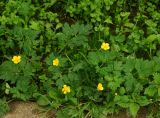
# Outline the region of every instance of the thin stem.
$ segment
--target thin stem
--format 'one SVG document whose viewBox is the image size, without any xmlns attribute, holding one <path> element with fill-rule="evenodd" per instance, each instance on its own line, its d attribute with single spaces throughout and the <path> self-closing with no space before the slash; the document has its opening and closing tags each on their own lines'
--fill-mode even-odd
<svg viewBox="0 0 160 118">
<path fill-rule="evenodd" d="M 71 60 L 67 54 L 66 52 L 65 54 L 66 56 L 69 61 L 71 62 L 72 66 L 74 66 L 74 64 L 72 60 Z"/>
<path fill-rule="evenodd" d="M 83 58 L 84 56 L 84 58 L 89 65 L 89 61 L 88 60 L 83 53 L 79 52 L 82 56 Z"/>
<path fill-rule="evenodd" d="M 85 118 L 88 118 L 90 114 L 90 112 L 88 112 L 85 116 Z"/>
</svg>

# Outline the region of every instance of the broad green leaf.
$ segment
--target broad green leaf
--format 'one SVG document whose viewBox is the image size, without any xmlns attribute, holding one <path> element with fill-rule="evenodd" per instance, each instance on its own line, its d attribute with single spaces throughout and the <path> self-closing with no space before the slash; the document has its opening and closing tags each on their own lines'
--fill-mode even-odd
<svg viewBox="0 0 160 118">
<path fill-rule="evenodd" d="M 114 66 L 113 64 L 114 70 L 119 71 L 123 70 L 122 69 L 122 62 L 120 61 L 114 61 Z"/>
<path fill-rule="evenodd" d="M 30 2 L 21 2 L 19 5 L 18 3 L 19 7 L 18 5 L 18 10 L 19 14 L 24 16 L 25 17 L 29 16 L 34 13 L 33 9 L 31 8 L 34 7 L 30 4 L 28 3 Z M 32 12 L 31 13 L 31 11 L 32 11 Z"/>
<path fill-rule="evenodd" d="M 142 78 L 147 77 L 153 73 L 154 62 L 152 61 L 145 60 L 139 59 L 137 59 L 135 65 L 136 70 L 137 70 L 140 77 Z"/>
<path fill-rule="evenodd" d="M 43 95 L 39 96 L 39 97 L 37 101 L 38 104 L 42 106 L 45 106 L 50 104 L 50 103 L 49 99 L 44 95 Z"/>
<path fill-rule="evenodd" d="M 44 3 L 46 9 L 47 8 L 48 8 L 54 5 L 57 1 L 58 0 L 50 0 Z"/>
<path fill-rule="evenodd" d="M 56 29 L 58 29 L 62 27 L 64 25 L 60 23 L 59 22 L 56 26 Z"/>
<path fill-rule="evenodd" d="M 149 19 L 150 20 L 145 20 L 145 22 L 148 26 L 152 27 L 156 27 L 157 23 L 156 25 L 156 22 L 153 21 Z"/>
<path fill-rule="evenodd" d="M 125 62 L 126 62 L 123 66 L 123 70 L 128 73 L 131 72 L 132 72 L 132 71 L 135 67 L 135 60 L 130 58 L 128 59 L 126 59 Z"/>
<path fill-rule="evenodd" d="M 10 109 L 8 104 L 6 100 L 0 99 L 0 107 L 1 105 L 0 110 L 0 117 L 1 117 L 7 113 L 7 111 L 8 113 Z"/>
<path fill-rule="evenodd" d="M 58 98 L 58 91 L 54 89 L 51 89 L 51 91 L 50 89 L 48 93 L 50 98 L 57 100 Z"/>
<path fill-rule="evenodd" d="M 122 12 L 119 14 L 123 17 L 128 17 L 130 14 L 130 12 Z"/>
<path fill-rule="evenodd" d="M 160 74 L 159 73 L 155 73 L 154 75 L 153 73 L 154 79 L 155 84 L 160 84 Z"/>
<path fill-rule="evenodd" d="M 43 75 L 39 76 L 39 79 L 43 82 L 45 82 L 47 79 L 48 81 L 48 79 L 44 73 Z"/>
<path fill-rule="evenodd" d="M 64 109 L 60 110 L 57 112 L 56 113 L 56 117 L 59 118 L 71 118 L 69 109 Z"/>
<path fill-rule="evenodd" d="M 7 94 L 8 96 L 9 92 L 9 89 L 6 88 L 5 90 L 5 94 Z"/>
<path fill-rule="evenodd" d="M 31 29 L 36 30 L 41 30 L 40 24 L 41 25 L 38 21 L 30 21 L 30 25 L 31 23 L 30 27 Z"/>
<path fill-rule="evenodd" d="M 56 56 L 52 53 L 45 59 L 47 60 L 45 60 L 47 65 L 53 65 L 53 60 L 55 57 Z"/>
<path fill-rule="evenodd" d="M 108 15 L 104 22 L 111 24 L 112 24 L 112 22 L 111 17 L 108 17 Z"/>
<path fill-rule="evenodd" d="M 145 42 L 145 43 L 149 43 L 148 44 L 160 38 L 160 35 L 154 34 L 149 35 L 146 39 Z"/>
<path fill-rule="evenodd" d="M 118 82 L 110 82 L 109 81 L 108 86 L 111 90 L 116 91 L 119 86 L 120 88 L 120 83 Z"/>
<path fill-rule="evenodd" d="M 124 95 L 126 91 L 124 87 L 120 87 L 119 91 L 121 95 Z"/>
<path fill-rule="evenodd" d="M 145 90 L 144 94 L 151 96 L 154 96 L 157 91 L 157 90 L 156 86 L 152 85 L 148 86 Z"/>
<path fill-rule="evenodd" d="M 75 105 L 77 105 L 78 101 L 77 102 L 77 98 L 70 98 L 69 101 Z"/>
<path fill-rule="evenodd" d="M 114 100 L 116 104 L 117 104 L 123 108 L 128 108 L 130 104 L 129 99 L 129 97 L 125 95 L 121 96 L 117 95 L 118 96 L 115 96 Z"/>
<path fill-rule="evenodd" d="M 60 78 L 56 81 L 56 85 L 59 87 L 61 87 L 65 84 L 62 78 Z M 68 79 L 67 76 L 66 79 Z"/>
<path fill-rule="evenodd" d="M 18 67 L 19 65 L 12 64 L 14 63 L 10 61 L 6 61 L 0 65 L 0 79 L 7 81 L 11 81 L 11 83 L 15 83 L 18 79 L 19 76 L 18 71 L 19 71 Z"/>
<path fill-rule="evenodd" d="M 88 56 L 88 60 L 91 64 L 95 65 L 99 65 L 98 64 L 100 61 L 98 55 L 97 57 L 98 53 L 99 52 L 89 52 Z"/>
<path fill-rule="evenodd" d="M 146 106 L 150 103 L 146 96 L 141 96 L 137 97 L 135 102 L 136 102 L 141 106 Z"/>
<path fill-rule="evenodd" d="M 73 66 L 73 71 L 79 71 L 79 70 L 84 68 L 85 63 L 84 62 L 81 62 L 77 63 L 77 64 Z"/>
<path fill-rule="evenodd" d="M 125 81 L 125 85 L 124 83 L 126 90 L 127 91 L 133 91 L 135 89 L 134 86 L 136 84 L 136 80 L 132 77 L 134 76 L 128 74 L 128 76 L 125 76 L 126 80 Z"/>
<path fill-rule="evenodd" d="M 71 49 L 82 46 L 86 48 L 88 47 L 88 35 L 90 31 L 90 27 L 89 25 L 85 25 L 77 23 L 76 24 L 69 26 L 69 24 L 64 24 L 63 29 L 61 34 L 60 32 L 57 36 L 59 40 L 58 39 L 59 48 L 62 50 L 67 47 L 69 47 Z"/>
<path fill-rule="evenodd" d="M 30 81 L 32 78 L 30 76 L 26 76 L 25 78 L 25 76 L 21 76 L 21 78 L 20 76 L 16 84 L 16 88 L 22 92 L 22 93 L 26 93 L 29 89 L 30 85 L 29 87 Z"/>
<path fill-rule="evenodd" d="M 124 26 L 131 28 L 135 27 L 134 26 L 134 24 L 132 23 L 128 23 L 130 22 L 124 24 Z"/>
<path fill-rule="evenodd" d="M 137 103 L 130 103 L 129 105 L 129 109 L 132 116 L 135 118 L 140 107 Z"/>
</svg>

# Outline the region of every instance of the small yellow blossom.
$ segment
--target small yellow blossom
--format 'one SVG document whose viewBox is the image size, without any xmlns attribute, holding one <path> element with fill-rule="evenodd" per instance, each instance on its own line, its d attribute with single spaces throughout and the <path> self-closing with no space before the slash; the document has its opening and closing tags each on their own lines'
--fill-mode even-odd
<svg viewBox="0 0 160 118">
<path fill-rule="evenodd" d="M 59 66 L 59 59 L 57 58 L 53 60 L 53 65 L 55 66 Z"/>
<path fill-rule="evenodd" d="M 13 56 L 12 60 L 14 64 L 18 64 L 21 60 L 21 56 Z"/>
<path fill-rule="evenodd" d="M 110 49 L 109 43 L 107 43 L 103 42 L 101 46 L 101 49 L 105 50 L 105 51 L 109 49 Z"/>
<path fill-rule="evenodd" d="M 102 91 L 104 89 L 102 84 L 100 82 L 97 87 L 98 92 L 99 91 Z"/>
<path fill-rule="evenodd" d="M 70 86 L 64 85 L 63 86 L 62 90 L 63 94 L 71 93 L 70 92 Z"/>
</svg>

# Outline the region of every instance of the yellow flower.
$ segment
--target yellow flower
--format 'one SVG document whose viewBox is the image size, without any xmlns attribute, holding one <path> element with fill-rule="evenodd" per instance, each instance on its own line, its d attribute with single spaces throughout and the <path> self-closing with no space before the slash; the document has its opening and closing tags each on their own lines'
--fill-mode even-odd
<svg viewBox="0 0 160 118">
<path fill-rule="evenodd" d="M 18 64 L 21 60 L 21 56 L 13 56 L 12 60 L 14 64 Z"/>
<path fill-rule="evenodd" d="M 65 94 L 70 93 L 70 86 L 64 85 L 63 84 L 62 92 Z"/>
<path fill-rule="evenodd" d="M 107 43 L 103 42 L 101 46 L 101 49 L 105 50 L 105 51 L 109 49 L 110 49 L 109 43 Z"/>
<path fill-rule="evenodd" d="M 97 87 L 98 92 L 99 91 L 102 91 L 104 89 L 102 84 L 100 82 Z"/>
<path fill-rule="evenodd" d="M 55 66 L 59 66 L 59 59 L 57 58 L 53 60 L 53 65 Z"/>
</svg>

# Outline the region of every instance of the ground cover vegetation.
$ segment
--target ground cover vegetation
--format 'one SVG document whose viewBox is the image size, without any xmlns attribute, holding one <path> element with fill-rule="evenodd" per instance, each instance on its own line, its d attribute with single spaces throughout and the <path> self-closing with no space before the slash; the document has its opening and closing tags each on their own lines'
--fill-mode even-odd
<svg viewBox="0 0 160 118">
<path fill-rule="evenodd" d="M 0 116 L 9 111 L 8 102 L 13 99 L 26 101 L 28 100 L 37 101 L 38 105 L 45 106 L 46 110 L 56 109 L 56 118 L 106 118 L 108 114 L 117 113 L 118 111 L 125 110 L 135 118 L 140 109 L 146 107 L 148 110 L 147 118 L 160 118 L 159 108 L 160 94 L 160 6 L 160 0 L 1 0 L 0 3 Z"/>
</svg>

